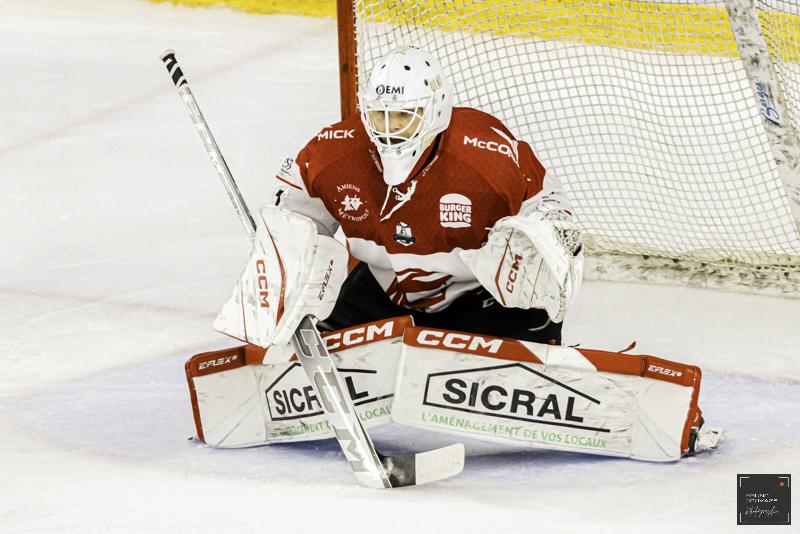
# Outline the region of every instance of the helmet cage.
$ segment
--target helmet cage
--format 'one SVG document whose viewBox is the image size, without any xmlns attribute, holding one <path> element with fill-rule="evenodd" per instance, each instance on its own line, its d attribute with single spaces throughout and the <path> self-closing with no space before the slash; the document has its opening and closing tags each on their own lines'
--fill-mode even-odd
<svg viewBox="0 0 800 534">
<path fill-rule="evenodd" d="M 369 136 L 381 153 L 395 151 L 399 153 L 419 144 L 433 128 L 435 114 L 435 99 L 433 95 L 425 97 L 385 103 L 378 99 L 362 99 L 362 121 Z M 399 129 L 393 132 L 390 127 L 390 113 L 400 114 L 407 117 L 407 122 Z"/>
</svg>

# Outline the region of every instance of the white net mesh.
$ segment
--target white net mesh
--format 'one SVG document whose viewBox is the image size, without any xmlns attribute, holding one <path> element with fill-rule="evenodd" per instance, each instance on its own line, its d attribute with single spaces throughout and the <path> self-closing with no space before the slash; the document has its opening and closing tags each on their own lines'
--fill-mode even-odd
<svg viewBox="0 0 800 534">
<path fill-rule="evenodd" d="M 358 73 L 368 73 L 377 59 L 391 47 L 405 44 L 421 46 L 438 56 L 455 86 L 456 105 L 480 108 L 501 118 L 518 136 L 528 141 L 547 169 L 560 177 L 568 191 L 592 252 L 647 255 L 794 274 L 800 271 L 800 238 L 742 60 L 739 56 L 723 1 L 538 0 L 529 2 L 452 0 L 404 1 L 355 0 Z M 765 36 L 783 86 L 792 125 L 800 128 L 800 21 L 796 0 L 756 0 Z"/>
</svg>

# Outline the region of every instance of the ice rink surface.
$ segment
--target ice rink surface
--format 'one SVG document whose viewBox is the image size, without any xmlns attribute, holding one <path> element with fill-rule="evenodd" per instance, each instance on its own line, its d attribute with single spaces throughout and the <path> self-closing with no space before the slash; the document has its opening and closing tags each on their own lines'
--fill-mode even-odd
<svg viewBox="0 0 800 534">
<path fill-rule="evenodd" d="M 466 468 L 460 476 L 431 486 L 376 492 L 358 486 L 334 441 L 243 450 L 212 450 L 187 439 L 194 431 L 182 365 L 191 354 L 233 344 L 211 329 L 211 322 L 237 278 L 248 253 L 248 242 L 159 58 L 161 51 L 173 47 L 250 206 L 266 203 L 266 184 L 278 162 L 339 115 L 335 21 L 284 16 L 253 16 L 222 10 L 193 10 L 130 0 L 4 0 L 0 5 L 0 258 L 0 532 L 401 532 L 406 533 L 741 532 L 735 524 L 736 473 L 800 473 L 800 327 L 800 301 L 679 288 L 587 282 L 565 330 L 566 343 L 617 351 L 637 339 L 637 352 L 698 364 L 705 371 L 700 400 L 707 421 L 726 428 L 729 437 L 719 451 L 668 465 L 541 451 L 527 451 L 469 442 Z M 374 432 L 377 445 L 387 450 L 416 450 L 456 441 L 453 437 L 387 426 Z"/>
</svg>

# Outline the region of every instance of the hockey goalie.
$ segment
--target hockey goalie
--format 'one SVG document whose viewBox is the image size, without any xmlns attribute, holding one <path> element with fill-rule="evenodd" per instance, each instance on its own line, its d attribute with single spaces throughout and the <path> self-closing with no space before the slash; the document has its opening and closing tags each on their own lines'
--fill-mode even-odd
<svg viewBox="0 0 800 534">
<path fill-rule="evenodd" d="M 568 347 L 561 344 L 562 323 L 581 285 L 583 258 L 581 233 L 559 180 L 538 161 L 530 146 L 492 116 L 475 109 L 453 107 L 453 90 L 436 58 L 419 48 L 397 48 L 379 60 L 359 96 L 359 113 L 321 130 L 295 156 L 284 159 L 274 180 L 272 204 L 259 212 L 250 260 L 214 325 L 218 330 L 248 343 L 241 347 L 197 355 L 186 364 L 198 436 L 211 446 L 238 447 L 331 437 L 333 432 L 314 387 L 300 367 L 289 340 L 304 317 L 313 316 L 365 427 L 391 422 L 516 445 L 668 462 L 718 445 L 723 432 L 705 425 L 698 404 L 700 368 L 656 357 Z"/>
</svg>

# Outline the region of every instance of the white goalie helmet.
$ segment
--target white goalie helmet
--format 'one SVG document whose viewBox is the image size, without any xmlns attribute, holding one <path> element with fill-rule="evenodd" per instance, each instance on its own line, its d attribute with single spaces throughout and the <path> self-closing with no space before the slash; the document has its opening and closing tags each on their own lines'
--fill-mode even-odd
<svg viewBox="0 0 800 534">
<path fill-rule="evenodd" d="M 430 53 L 415 47 L 401 47 L 390 51 L 377 62 L 366 85 L 358 95 L 362 121 L 369 136 L 376 147 L 381 159 L 384 181 L 391 186 L 398 185 L 406 180 L 425 150 L 433 141 L 438 134 L 446 129 L 451 119 L 453 102 L 453 92 L 438 61 Z"/>
</svg>

